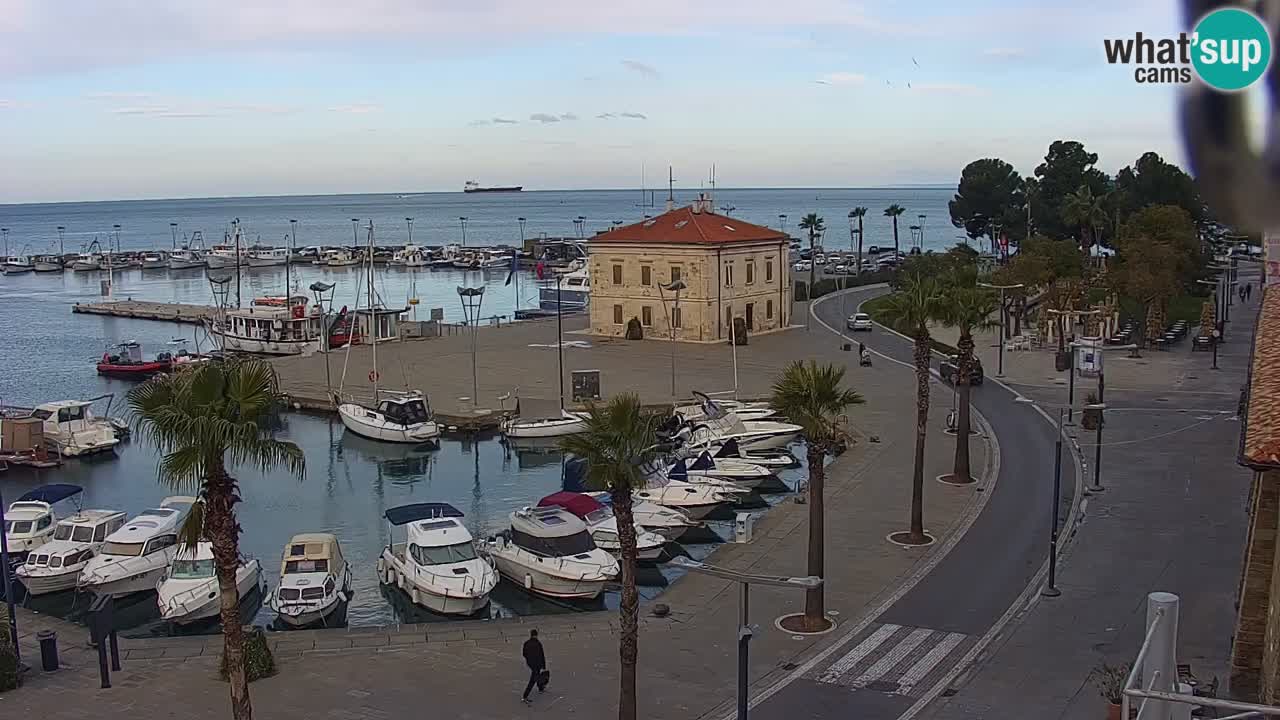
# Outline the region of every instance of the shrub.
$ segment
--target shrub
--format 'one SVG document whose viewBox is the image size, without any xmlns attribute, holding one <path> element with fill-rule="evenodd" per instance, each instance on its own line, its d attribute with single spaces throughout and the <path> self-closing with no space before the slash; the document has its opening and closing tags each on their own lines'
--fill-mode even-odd
<svg viewBox="0 0 1280 720">
<path fill-rule="evenodd" d="M 0 605 L 0 692 L 16 689 L 19 685 L 18 660 L 11 644 L 6 606 Z"/>
<path fill-rule="evenodd" d="M 247 682 L 251 682 L 264 678 L 269 677 L 275 673 L 274 659 L 265 634 L 260 627 L 246 628 L 244 639 L 244 659 Z M 220 670 L 220 675 L 223 680 L 227 679 L 226 661 L 224 656 Z"/>
</svg>

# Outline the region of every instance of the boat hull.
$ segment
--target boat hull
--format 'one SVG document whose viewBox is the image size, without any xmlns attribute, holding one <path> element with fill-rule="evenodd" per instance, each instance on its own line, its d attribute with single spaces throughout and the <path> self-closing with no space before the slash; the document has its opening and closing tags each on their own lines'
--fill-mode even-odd
<svg viewBox="0 0 1280 720">
<path fill-rule="evenodd" d="M 47 262 L 36 262 L 34 265 L 34 272 L 41 272 L 50 273 L 57 272 L 62 272 L 64 268 L 62 264 Z"/>
<path fill-rule="evenodd" d="M 502 423 L 502 431 L 507 437 L 516 438 L 543 438 L 558 437 L 582 433 L 586 431 L 588 425 L 584 419 L 576 418 L 558 418 L 527 420 L 513 420 Z"/>
<path fill-rule="evenodd" d="M 201 260 L 178 260 L 170 258 L 168 265 L 169 269 L 174 270 L 180 270 L 200 268 L 205 266 L 205 262 Z"/>
<path fill-rule="evenodd" d="M 29 273 L 34 271 L 34 266 L 27 265 L 25 266 L 5 266 L 3 269 L 3 274 L 8 275 L 13 275 Z"/>
<path fill-rule="evenodd" d="M 192 624 L 217 617 L 220 612 L 221 601 L 216 578 L 192 590 L 200 590 L 198 598 L 193 596 L 191 600 L 186 600 L 181 593 L 173 596 L 174 602 L 167 603 L 165 584 L 170 581 L 161 581 L 157 588 L 157 599 L 162 619 L 179 625 Z M 261 583 L 261 570 L 259 561 L 255 560 L 241 567 L 237 574 L 237 586 L 238 598 L 242 599 Z"/>
<path fill-rule="evenodd" d="M 153 362 L 129 364 L 98 363 L 97 368 L 97 374 L 120 378 L 126 378 L 144 379 L 160 373 L 167 372 L 171 367 L 171 362 Z"/>
<path fill-rule="evenodd" d="M 362 406 L 351 403 L 344 403 L 338 406 L 338 412 L 346 429 L 365 438 L 386 442 L 407 443 L 422 443 L 438 437 L 440 433 L 439 425 L 433 421 L 429 421 L 406 426 L 391 426 L 387 423 L 366 418 L 367 409 Z"/>
<path fill-rule="evenodd" d="M 79 584 L 81 588 L 92 592 L 99 596 L 121 597 L 137 593 L 151 591 L 155 589 L 157 583 L 163 575 L 167 566 L 167 561 L 164 566 L 159 566 L 119 579 L 109 579 Z"/>
<path fill-rule="evenodd" d="M 379 559 L 378 566 L 379 577 L 384 584 L 396 587 L 408 594 L 414 604 L 438 614 L 473 616 L 490 604 L 489 592 L 465 595 L 445 595 L 429 586 L 416 582 L 397 558 L 388 559 L 389 553 L 384 550 L 383 556 Z"/>
<path fill-rule="evenodd" d="M 213 327 L 209 333 L 215 337 L 215 342 L 225 343 L 225 349 L 231 351 L 281 356 L 310 354 L 319 350 L 321 346 L 321 342 L 319 338 L 308 340 L 270 340 L 232 335 Z"/>
<path fill-rule="evenodd" d="M 532 566 L 515 560 L 504 551 L 493 551 L 491 555 L 500 574 L 517 585 L 536 594 L 562 599 L 594 599 L 604 592 L 608 579 L 592 580 L 581 580 L 558 577 L 539 570 Z"/>
<path fill-rule="evenodd" d="M 21 568 L 15 573 L 29 595 L 38 596 L 76 589 L 77 582 L 83 563 L 79 566 L 75 566 L 71 569 L 54 574 L 38 574 L 30 575 L 23 573 Z"/>
<path fill-rule="evenodd" d="M 515 192 L 521 192 L 524 186 L 505 186 L 503 187 L 472 187 L 464 188 L 463 192 L 467 194 L 478 193 L 492 193 Z"/>
</svg>

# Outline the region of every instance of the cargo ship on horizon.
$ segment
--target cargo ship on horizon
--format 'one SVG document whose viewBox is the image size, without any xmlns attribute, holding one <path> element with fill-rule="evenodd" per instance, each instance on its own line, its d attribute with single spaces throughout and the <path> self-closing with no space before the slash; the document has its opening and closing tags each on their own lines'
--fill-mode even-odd
<svg viewBox="0 0 1280 720">
<path fill-rule="evenodd" d="M 480 186 L 475 180 L 469 180 L 464 185 L 463 193 L 470 193 L 505 192 L 522 192 L 522 186 L 506 186 L 484 187 Z"/>
</svg>

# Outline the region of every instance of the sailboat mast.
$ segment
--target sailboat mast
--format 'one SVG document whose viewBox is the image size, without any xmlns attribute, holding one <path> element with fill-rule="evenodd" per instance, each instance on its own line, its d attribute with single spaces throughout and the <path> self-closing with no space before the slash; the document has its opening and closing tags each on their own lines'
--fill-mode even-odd
<svg viewBox="0 0 1280 720">
<path fill-rule="evenodd" d="M 374 302 L 374 291 L 373 287 L 374 277 L 374 269 L 373 265 L 374 255 L 374 247 L 373 224 L 370 219 L 368 230 L 368 291 L 371 333 L 372 337 L 372 353 L 373 369 L 372 373 L 373 389 L 373 400 L 376 408 L 378 400 L 379 389 L 378 385 L 379 379 L 377 356 L 378 324 L 378 318 Z"/>
<path fill-rule="evenodd" d="M 559 389 L 560 407 L 563 415 L 565 409 L 564 390 L 563 344 L 562 335 L 562 310 L 561 293 L 562 277 L 557 276 L 555 280 L 556 284 L 557 312 L 557 342 Z"/>
<path fill-rule="evenodd" d="M 234 255 L 236 286 L 236 304 L 237 308 L 241 308 L 241 264 L 242 260 L 241 251 L 241 240 L 239 222 L 238 217 L 233 221 L 234 235 Z"/>
</svg>

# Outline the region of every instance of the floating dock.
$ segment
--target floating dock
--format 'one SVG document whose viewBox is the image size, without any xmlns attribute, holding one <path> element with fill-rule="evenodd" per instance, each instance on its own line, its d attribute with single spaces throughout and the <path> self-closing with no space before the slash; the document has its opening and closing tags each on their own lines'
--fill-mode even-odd
<svg viewBox="0 0 1280 720">
<path fill-rule="evenodd" d="M 213 305 L 199 305 L 182 303 L 124 300 L 116 301 L 85 303 L 75 303 L 72 307 L 72 312 L 127 318 L 155 320 L 194 324 L 201 324 L 207 318 L 213 318 L 218 310 Z"/>
</svg>

